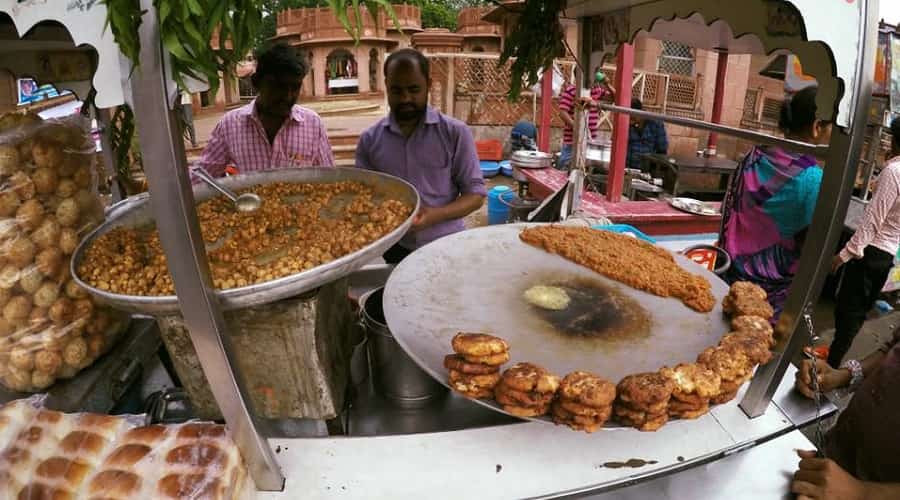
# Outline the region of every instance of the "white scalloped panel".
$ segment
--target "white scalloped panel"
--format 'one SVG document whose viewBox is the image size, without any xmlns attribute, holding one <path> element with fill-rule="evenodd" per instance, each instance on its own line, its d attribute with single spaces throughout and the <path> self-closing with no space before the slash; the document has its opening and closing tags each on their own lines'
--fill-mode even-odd
<svg viewBox="0 0 900 500">
<path fill-rule="evenodd" d="M 98 108 L 107 108 L 123 104 L 125 100 L 123 85 L 130 70 L 130 65 L 121 54 L 110 30 L 104 29 L 107 12 L 106 7 L 98 0 L 28 0 L 21 2 L 17 0 L 0 0 L 0 12 L 6 13 L 11 17 L 20 36 L 42 21 L 55 21 L 65 26 L 76 45 L 86 44 L 92 46 L 98 54 L 98 65 L 93 77 L 93 86 L 97 92 L 95 103 Z"/>
</svg>

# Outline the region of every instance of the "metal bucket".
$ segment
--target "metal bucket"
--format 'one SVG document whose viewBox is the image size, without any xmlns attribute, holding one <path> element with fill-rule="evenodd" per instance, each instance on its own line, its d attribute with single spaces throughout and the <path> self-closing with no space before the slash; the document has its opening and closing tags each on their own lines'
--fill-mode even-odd
<svg viewBox="0 0 900 500">
<path fill-rule="evenodd" d="M 374 388 L 377 393 L 402 407 L 417 407 L 426 404 L 432 399 L 445 393 L 447 389 L 418 367 L 396 341 L 385 323 L 382 305 L 383 288 L 378 288 L 361 296 L 359 301 L 361 321 L 367 333 L 371 371 Z"/>
</svg>

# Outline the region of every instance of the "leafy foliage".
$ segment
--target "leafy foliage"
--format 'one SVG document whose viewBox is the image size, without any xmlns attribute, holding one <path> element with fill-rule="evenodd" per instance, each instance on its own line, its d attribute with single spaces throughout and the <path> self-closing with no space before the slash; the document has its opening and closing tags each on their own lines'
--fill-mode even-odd
<svg viewBox="0 0 900 500">
<path fill-rule="evenodd" d="M 538 82 L 542 71 L 552 68 L 554 58 L 564 52 L 564 43 L 565 33 L 559 21 L 559 14 L 565 6 L 565 0 L 526 0 L 523 11 L 519 18 L 518 23 L 505 40 L 504 48 L 499 62 L 503 64 L 513 58 L 510 87 L 508 95 L 513 99 L 519 96 L 524 86 L 530 86 Z"/>
</svg>

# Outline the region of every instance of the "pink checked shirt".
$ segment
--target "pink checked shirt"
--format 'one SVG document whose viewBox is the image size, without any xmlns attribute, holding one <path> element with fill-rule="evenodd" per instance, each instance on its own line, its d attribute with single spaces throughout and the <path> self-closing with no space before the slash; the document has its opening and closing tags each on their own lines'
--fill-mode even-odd
<svg viewBox="0 0 900 500">
<path fill-rule="evenodd" d="M 876 190 L 866 209 L 865 216 L 854 234 L 839 255 L 843 262 L 863 257 L 865 248 L 871 245 L 892 255 L 896 255 L 900 241 L 900 157 L 896 157 L 889 161 L 879 176 Z"/>
<path fill-rule="evenodd" d="M 291 114 L 277 134 L 273 143 L 269 143 L 263 125 L 254 111 L 256 105 L 254 101 L 247 105 L 227 113 L 216 126 L 200 160 L 200 164 L 213 176 L 223 176 L 227 165 L 234 165 L 240 173 L 289 167 L 333 167 L 334 161 L 325 126 L 320 117 L 313 111 L 294 104 Z"/>
</svg>

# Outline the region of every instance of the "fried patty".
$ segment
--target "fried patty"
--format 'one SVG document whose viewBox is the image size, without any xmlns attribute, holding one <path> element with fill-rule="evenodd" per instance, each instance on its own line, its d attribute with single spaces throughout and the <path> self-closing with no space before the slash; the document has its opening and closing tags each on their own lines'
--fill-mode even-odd
<svg viewBox="0 0 900 500">
<path fill-rule="evenodd" d="M 484 356 L 475 356 L 464 354 L 460 354 L 466 362 L 491 366 L 499 366 L 508 362 L 510 358 L 509 351 L 501 353 Z"/>
<path fill-rule="evenodd" d="M 737 394 L 737 390 L 729 392 L 724 392 L 718 395 L 711 398 L 710 401 L 711 404 L 723 404 L 728 402 L 735 398 Z"/>
<path fill-rule="evenodd" d="M 709 406 L 708 404 L 698 408 L 678 410 L 669 409 L 669 416 L 678 418 L 683 419 L 695 419 L 709 412 Z"/>
<path fill-rule="evenodd" d="M 660 374 L 672 380 L 675 387 L 675 392 L 684 395 L 695 394 L 701 397 L 707 398 L 719 392 L 719 388 L 721 381 L 720 376 L 713 371 L 705 367 L 695 363 L 682 363 L 673 368 L 664 367 L 660 370 Z"/>
<path fill-rule="evenodd" d="M 565 376 L 562 380 L 559 387 L 559 392 L 562 397 L 575 401 L 587 406 L 598 407 L 602 407 L 610 405 L 614 400 L 616 396 L 616 388 L 614 384 L 594 374 L 583 371 L 575 371 Z"/>
<path fill-rule="evenodd" d="M 490 365 L 478 363 L 471 363 L 465 360 L 464 356 L 457 354 L 451 354 L 444 357 L 444 366 L 449 370 L 453 370 L 467 374 L 480 375 L 490 374 L 499 372 L 499 366 L 495 365 Z"/>
<path fill-rule="evenodd" d="M 513 389 L 509 387 L 501 381 L 494 389 L 495 399 L 500 403 L 506 405 L 537 406 L 544 405 L 552 401 L 554 393 L 544 393 L 520 391 Z"/>
<path fill-rule="evenodd" d="M 641 404 L 619 400 L 615 403 L 617 405 L 631 411 L 648 413 L 652 414 L 656 414 L 665 412 L 668 404 L 671 399 L 657 402 L 649 405 Z"/>
<path fill-rule="evenodd" d="M 457 392 L 470 399 L 491 399 L 493 396 L 493 390 L 489 388 L 475 387 L 465 386 L 467 385 L 459 383 L 457 384 L 451 383 L 451 387 Z"/>
<path fill-rule="evenodd" d="M 687 411 L 696 410 L 700 409 L 704 407 L 708 407 L 709 401 L 707 398 L 697 403 L 688 403 L 682 402 L 678 400 L 673 399 L 669 403 L 667 410 L 671 416 L 673 411 L 680 412 Z"/>
<path fill-rule="evenodd" d="M 742 350 L 735 346 L 731 345 L 726 345 L 706 348 L 697 358 L 698 363 L 715 372 L 721 377 L 722 381 L 739 379 L 747 375 L 752 369 L 752 363 L 748 357 Z"/>
<path fill-rule="evenodd" d="M 668 422 L 668 413 L 664 413 L 660 415 L 645 415 L 645 417 L 641 419 L 633 419 L 630 417 L 617 415 L 617 420 L 623 424 L 636 428 L 641 431 L 646 432 L 656 431 Z"/>
<path fill-rule="evenodd" d="M 519 417 L 536 417 L 544 415 L 550 410 L 550 403 L 545 405 L 532 407 L 511 405 L 502 405 L 503 410 L 512 415 Z"/>
<path fill-rule="evenodd" d="M 768 301 L 768 294 L 763 288 L 753 283 L 746 281 L 738 281 L 731 285 L 729 290 L 729 294 L 738 297 L 744 297 L 753 298 L 764 301 Z"/>
<path fill-rule="evenodd" d="M 457 353 L 472 356 L 487 356 L 504 353 L 508 351 L 509 347 L 506 341 L 498 337 L 486 334 L 478 333 L 468 333 L 460 332 L 453 337 L 452 342 L 452 348 Z"/>
<path fill-rule="evenodd" d="M 731 330 L 736 331 L 762 335 L 769 339 L 769 346 L 774 345 L 774 332 L 770 323 L 766 318 L 758 316 L 748 316 L 737 316 L 732 319 L 731 324 Z"/>
<path fill-rule="evenodd" d="M 755 297 L 746 297 L 727 295 L 723 301 L 723 311 L 734 316 L 758 316 L 768 319 L 774 317 L 774 310 L 770 304 L 765 300 L 761 300 Z"/>
<path fill-rule="evenodd" d="M 709 399 L 712 395 L 703 397 L 696 394 L 685 394 L 676 389 L 673 393 L 672 397 L 669 402 L 670 407 L 674 403 L 689 405 L 699 406 L 709 401 Z M 715 394 L 717 394 L 722 391 L 718 390 Z"/>
<path fill-rule="evenodd" d="M 623 378 L 618 384 L 616 389 L 619 399 L 627 403 L 631 403 L 639 407 L 651 406 L 660 402 L 667 402 L 671 395 L 675 387 L 674 382 L 670 379 L 656 372 L 648 372 L 629 375 Z"/>
<path fill-rule="evenodd" d="M 767 340 L 758 334 L 739 332 L 733 332 L 724 336 L 720 341 L 719 346 L 733 346 L 739 349 L 754 364 L 766 364 L 771 360 L 772 356 Z"/>
<path fill-rule="evenodd" d="M 467 374 L 451 369 L 449 372 L 449 379 L 451 383 L 461 383 L 471 387 L 485 388 L 492 389 L 496 386 L 500 379 L 500 374 L 498 373 L 475 375 L 477 374 Z"/>
<path fill-rule="evenodd" d="M 516 364 L 512 367 L 504 371 L 502 378 L 505 385 L 512 389 L 524 392 L 555 393 L 559 386 L 559 377 L 550 373 L 544 368 L 532 363 L 523 362 Z"/>
<path fill-rule="evenodd" d="M 609 415 L 611 411 L 611 406 L 596 407 L 584 405 L 574 401 L 565 398 L 561 398 L 556 401 L 560 407 L 573 414 L 588 417 L 595 417 L 605 415 Z"/>
</svg>

